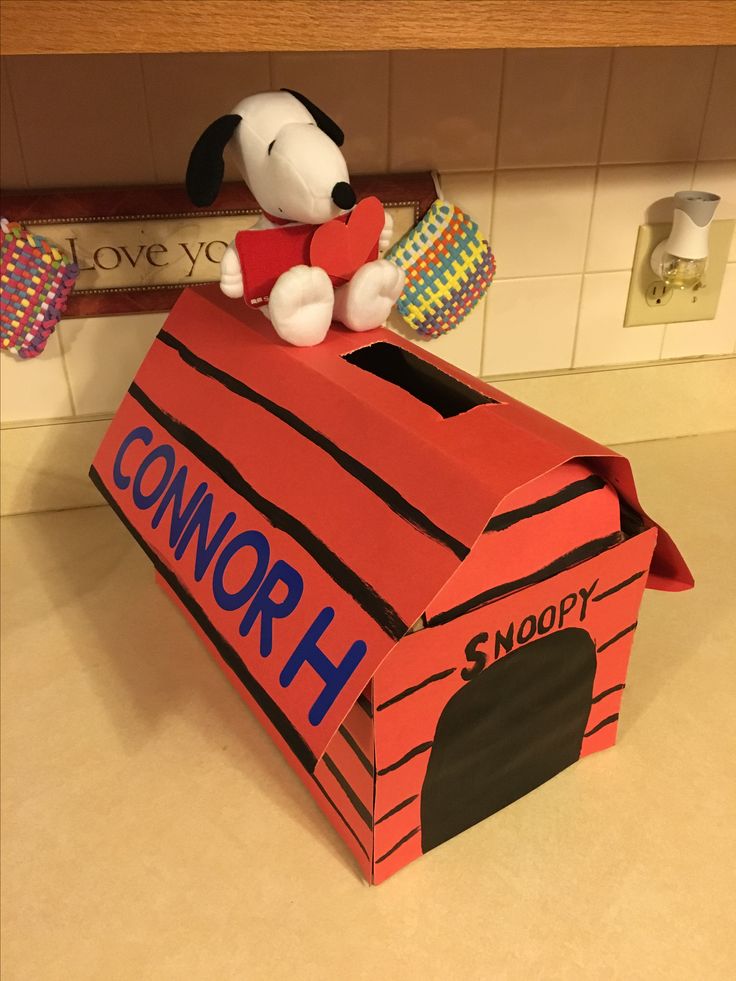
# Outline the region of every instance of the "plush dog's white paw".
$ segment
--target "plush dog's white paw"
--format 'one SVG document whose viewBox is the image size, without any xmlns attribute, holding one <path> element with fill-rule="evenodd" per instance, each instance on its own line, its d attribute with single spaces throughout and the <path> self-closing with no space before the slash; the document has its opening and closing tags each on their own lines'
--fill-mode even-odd
<svg viewBox="0 0 736 981">
<path fill-rule="evenodd" d="M 243 296 L 244 291 L 242 275 L 232 276 L 228 276 L 222 275 L 220 282 L 220 288 L 223 294 L 231 298 L 239 298 Z"/>
<path fill-rule="evenodd" d="M 227 247 L 223 256 L 220 267 L 220 289 L 227 296 L 231 298 L 241 298 L 244 292 L 242 272 L 239 257 L 233 242 Z"/>
<path fill-rule="evenodd" d="M 388 260 L 379 259 L 362 266 L 348 283 L 338 289 L 335 295 L 334 317 L 353 331 L 363 331 L 373 329 L 384 324 L 390 313 L 393 306 L 403 291 L 405 275 L 401 269 Z"/>
<path fill-rule="evenodd" d="M 295 346 L 312 346 L 320 343 L 326 335 L 333 317 L 334 291 L 328 274 L 322 268 L 299 265 L 288 270 L 279 277 L 271 291 L 268 307 L 268 315 L 277 333 L 282 339 Z"/>
</svg>

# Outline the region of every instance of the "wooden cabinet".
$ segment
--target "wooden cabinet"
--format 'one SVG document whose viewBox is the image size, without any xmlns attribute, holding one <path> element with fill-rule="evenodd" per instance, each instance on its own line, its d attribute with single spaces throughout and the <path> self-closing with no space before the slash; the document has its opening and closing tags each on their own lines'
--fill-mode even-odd
<svg viewBox="0 0 736 981">
<path fill-rule="evenodd" d="M 732 0 L 2 0 L 2 54 L 331 50 L 680 45 L 736 44 L 736 3 Z"/>
</svg>

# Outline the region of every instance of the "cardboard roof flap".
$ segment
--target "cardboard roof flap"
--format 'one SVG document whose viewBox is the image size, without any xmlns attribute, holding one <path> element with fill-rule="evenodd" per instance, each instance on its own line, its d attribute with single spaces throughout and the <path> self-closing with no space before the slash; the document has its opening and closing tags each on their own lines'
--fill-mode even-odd
<svg viewBox="0 0 736 981">
<path fill-rule="evenodd" d="M 306 349 L 284 346 L 260 314 L 233 303 L 214 286 L 184 291 L 148 353 L 94 460 L 94 480 L 153 560 L 163 564 L 229 647 L 234 647 L 275 711 L 318 758 L 382 661 L 450 579 L 511 493 L 571 460 L 580 460 L 602 477 L 620 494 L 628 528 L 653 525 L 639 505 L 629 463 L 623 457 L 520 403 L 383 328 L 364 335 L 333 327 L 323 345 Z M 115 483 L 121 448 L 136 426 L 154 433 L 147 445 L 126 449 L 129 474 L 162 442 L 172 446 L 174 481 L 183 464 L 192 489 L 201 481 L 212 491 L 212 516 L 230 511 L 236 516 L 219 554 L 232 546 L 232 535 L 249 531 L 269 541 L 270 561 L 288 562 L 303 585 L 303 605 L 312 604 L 299 631 L 290 629 L 298 609 L 277 624 L 288 650 L 259 657 L 250 637 L 237 634 L 237 621 L 213 601 L 207 575 L 198 579 L 189 552 L 172 549 L 164 519 L 154 528 L 150 512 L 135 505 L 130 486 Z M 321 719 L 309 695 L 295 695 L 294 677 L 306 678 L 305 664 L 284 668 L 283 661 L 321 605 L 334 611 L 333 618 L 310 643 L 336 664 L 352 636 L 367 646 L 357 665 Z M 648 585 L 663 589 L 686 589 L 693 581 L 672 540 L 660 529 Z M 280 685 L 271 662 L 279 660 Z"/>
</svg>

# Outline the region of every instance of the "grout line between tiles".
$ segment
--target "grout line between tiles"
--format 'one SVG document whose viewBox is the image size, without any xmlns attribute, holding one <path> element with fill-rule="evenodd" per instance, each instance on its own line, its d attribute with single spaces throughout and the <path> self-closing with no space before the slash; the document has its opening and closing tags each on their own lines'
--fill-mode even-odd
<svg viewBox="0 0 736 981">
<path fill-rule="evenodd" d="M 391 172 L 393 125 L 392 109 L 393 103 L 393 51 L 386 52 L 387 58 L 387 84 L 386 89 L 387 95 L 386 116 L 386 155 L 385 157 L 387 174 Z"/>
<path fill-rule="evenodd" d="M 395 163 L 395 155 L 393 142 L 394 136 L 394 122 L 393 118 L 394 106 L 393 93 L 394 95 L 395 68 L 394 59 L 397 52 L 389 51 L 389 85 L 388 98 L 389 102 L 388 111 L 389 122 L 388 126 L 389 130 L 388 153 L 388 172 L 393 174 Z"/>
<path fill-rule="evenodd" d="M 12 115 L 12 120 L 18 142 L 18 149 L 26 187 L 30 189 L 30 183 L 21 134 L 12 81 L 9 68 L 4 65 L 3 72 L 7 85 Z"/>
<path fill-rule="evenodd" d="M 491 248 L 493 243 L 493 225 L 495 213 L 496 177 L 495 171 L 488 175 L 490 179 L 489 181 L 490 191 L 490 211 L 487 230 L 486 231 Z M 494 272 L 494 281 L 496 277 Z"/>
<path fill-rule="evenodd" d="M 481 379 L 492 384 L 509 381 L 526 381 L 544 378 L 564 378 L 606 372 L 623 371 L 627 372 L 634 369 L 649 368 L 668 368 L 675 365 L 698 364 L 724 361 L 729 362 L 735 360 L 732 354 L 724 353 L 716 355 L 697 355 L 689 357 L 675 357 L 663 360 L 649 360 L 645 361 L 586 366 L 569 369 L 555 369 L 544 371 L 501 374 L 484 374 Z"/>
<path fill-rule="evenodd" d="M 78 417 L 78 412 L 69 370 L 67 362 L 67 353 L 66 348 L 61 331 L 57 331 L 60 355 L 61 355 L 62 369 L 67 387 L 70 403 L 74 417 Z"/>
<path fill-rule="evenodd" d="M 588 270 L 589 251 L 594 213 L 598 189 L 601 166 L 601 159 L 604 143 L 609 110 L 615 53 L 613 49 L 609 49 L 609 57 L 607 69 L 607 76 L 601 123 L 596 154 L 596 166 L 593 193 L 593 197 L 586 241 L 583 265 L 583 272 Z"/>
<path fill-rule="evenodd" d="M 689 184 L 689 189 L 694 189 L 695 179 L 696 170 L 697 170 L 698 161 L 694 161 L 692 165 L 691 174 Z"/>
<path fill-rule="evenodd" d="M 666 323 L 663 327 L 659 351 L 659 357 L 660 361 L 665 361 L 664 355 L 667 337 L 669 332 L 670 324 Z M 697 165 L 697 159 L 692 165 L 691 174 L 689 184 L 689 189 L 693 189 L 695 180 L 695 176 Z M 704 111 L 703 120 L 699 141 L 697 155 L 699 155 L 700 147 L 702 140 L 704 130 L 706 113 Z M 713 79 L 715 72 L 715 58 L 714 63 L 709 90 L 708 99 L 706 102 L 706 112 L 711 89 L 713 84 Z"/>
<path fill-rule="evenodd" d="M 40 508 L 22 511 L 15 511 L 3 512 L 0 516 L 1 518 L 25 517 L 42 514 L 54 515 L 70 511 L 86 510 L 110 507 L 103 499 L 100 503 L 90 504 L 73 504 L 66 506 L 49 509 L 44 508 Z"/>
<path fill-rule="evenodd" d="M 555 170 L 578 170 L 591 169 L 597 167 L 603 171 L 608 169 L 661 166 L 675 166 L 679 164 L 691 164 L 695 162 L 692 158 L 671 160 L 651 159 L 636 161 L 561 164 L 557 163 L 546 165 L 542 164 L 513 167 L 494 167 L 495 171 L 502 174 L 515 174 L 521 172 L 531 172 Z M 443 168 L 445 173 L 452 175 L 473 172 L 482 172 L 476 166 L 469 171 L 465 168 L 459 168 L 450 166 Z M 733 163 L 733 157 L 725 157 L 701 162 L 714 163 Z M 432 169 L 428 166 L 420 169 Z"/>
<path fill-rule="evenodd" d="M 669 324 L 662 324 L 663 328 L 658 352 L 658 358 L 661 362 L 664 358 L 664 352 L 667 335 Z"/>
<path fill-rule="evenodd" d="M 483 300 L 483 319 L 481 333 L 481 351 L 479 375 L 482 377 L 485 362 L 486 342 L 487 336 L 490 340 L 489 318 L 491 306 L 490 302 L 491 292 L 495 283 L 505 281 L 497 278 L 495 271 L 494 277 Z M 493 224 L 495 215 L 496 195 L 496 171 L 490 173 L 490 193 L 491 197 L 488 236 L 488 241 L 492 252 L 493 250 Z"/>
<path fill-rule="evenodd" d="M 92 415 L 66 416 L 36 419 L 5 421 L 0 424 L 0 432 L 4 432 L 19 429 L 46 428 L 53 426 L 61 426 L 102 422 L 109 422 L 112 418 L 112 414 L 90 414 Z"/>
<path fill-rule="evenodd" d="M 700 160 L 700 155 L 705 132 L 706 124 L 715 80 L 719 49 L 721 48 L 715 47 L 712 52 L 712 63 L 707 95 L 705 101 L 697 147 L 695 156 L 696 162 Z M 693 182 L 695 175 L 695 166 L 693 172 Z"/>
<path fill-rule="evenodd" d="M 589 253 L 599 182 L 602 152 L 606 129 L 613 73 L 614 55 L 614 49 L 609 49 L 608 56 L 607 76 L 601 123 L 596 156 L 596 163 L 592 196 L 583 259 L 583 273 L 581 277 L 569 367 L 574 368 L 579 337 L 580 322 L 585 284 L 586 272 L 588 267 Z"/>
<path fill-rule="evenodd" d="M 490 175 L 490 192 L 491 196 L 488 235 L 488 240 L 493 250 L 494 225 L 496 210 L 496 200 L 498 165 L 500 154 L 503 102 L 507 64 L 507 50 L 502 48 L 497 111 L 497 120 L 494 162 L 494 167 Z M 489 319 L 490 313 L 489 292 L 494 287 L 492 283 L 484 299 L 481 338 L 480 376 L 482 376 L 484 368 L 486 345 L 486 336 L 489 331 Z M 494 283 L 497 277 L 494 273 Z"/>
<path fill-rule="evenodd" d="M 583 275 L 590 276 L 606 275 L 608 274 L 624 272 L 631 273 L 631 267 L 600 270 L 586 273 L 583 269 L 572 272 L 559 273 L 537 274 L 530 276 L 521 276 L 505 277 L 501 275 L 494 278 L 494 281 L 505 282 L 516 282 L 541 279 L 557 279 Z"/>
<path fill-rule="evenodd" d="M 148 92 L 146 82 L 145 73 L 143 65 L 142 55 L 138 54 L 137 58 L 140 74 L 143 96 L 146 131 L 148 135 L 150 159 L 155 183 L 159 183 L 159 173 L 154 148 L 153 129 L 151 121 Z"/>
<path fill-rule="evenodd" d="M 504 94 L 506 82 L 507 60 L 507 50 L 502 48 L 501 55 L 501 60 L 497 109 L 497 118 L 495 148 L 494 159 L 494 172 L 498 172 L 499 168 L 504 98 Z"/>
<path fill-rule="evenodd" d="M 695 433 L 686 433 L 679 435 L 669 436 L 649 437 L 645 439 L 619 441 L 613 444 L 612 448 L 618 446 L 626 446 L 633 445 L 637 443 L 649 443 L 698 438 L 705 436 L 731 436 L 736 435 L 736 430 L 729 428 L 722 430 L 703 431 Z"/>
</svg>

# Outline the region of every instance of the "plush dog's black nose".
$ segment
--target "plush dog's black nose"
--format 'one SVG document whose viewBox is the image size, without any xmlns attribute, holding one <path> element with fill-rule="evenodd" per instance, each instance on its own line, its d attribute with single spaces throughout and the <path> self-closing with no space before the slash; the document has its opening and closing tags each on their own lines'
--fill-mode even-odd
<svg viewBox="0 0 736 981">
<path fill-rule="evenodd" d="M 331 196 L 334 203 L 342 210 L 349 210 L 355 205 L 356 199 L 355 193 L 350 184 L 343 182 L 339 182 L 333 187 Z"/>
</svg>

